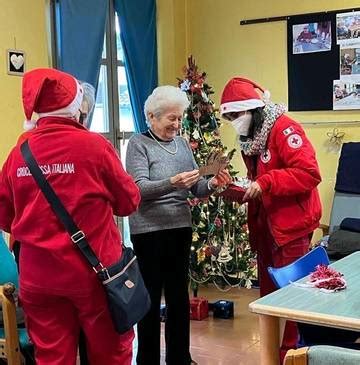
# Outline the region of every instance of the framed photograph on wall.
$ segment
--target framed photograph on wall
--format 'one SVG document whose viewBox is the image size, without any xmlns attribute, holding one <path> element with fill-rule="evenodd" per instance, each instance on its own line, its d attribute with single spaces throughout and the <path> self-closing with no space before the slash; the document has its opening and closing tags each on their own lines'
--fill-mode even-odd
<svg viewBox="0 0 360 365">
<path fill-rule="evenodd" d="M 7 63 L 7 73 L 10 75 L 16 75 L 21 76 L 24 74 L 25 70 L 25 52 L 20 50 L 9 49 L 6 51 Z"/>
<path fill-rule="evenodd" d="M 341 45 L 344 48 L 351 46 L 360 46 L 360 11 L 355 11 L 353 12 L 343 13 L 337 14 L 336 21 L 336 25 L 337 29 L 336 32 L 337 44 Z"/>
<path fill-rule="evenodd" d="M 340 77 L 341 81 L 349 83 L 355 82 L 360 83 L 360 43 L 359 46 L 355 48 L 340 48 Z"/>
<path fill-rule="evenodd" d="M 331 45 L 332 41 L 331 34 L 331 21 L 325 21 L 321 22 L 313 22 L 302 24 L 296 24 L 292 26 L 293 32 L 293 54 L 310 53 L 327 51 L 331 51 Z"/>
<path fill-rule="evenodd" d="M 353 110 L 360 109 L 360 83 L 353 83 L 355 82 L 350 83 L 344 82 L 340 80 L 333 80 L 333 110 Z"/>
</svg>

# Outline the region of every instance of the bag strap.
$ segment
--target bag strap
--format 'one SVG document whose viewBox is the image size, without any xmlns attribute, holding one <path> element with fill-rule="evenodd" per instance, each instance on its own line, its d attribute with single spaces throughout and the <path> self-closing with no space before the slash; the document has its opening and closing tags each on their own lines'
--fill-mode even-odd
<svg viewBox="0 0 360 365">
<path fill-rule="evenodd" d="M 20 147 L 21 153 L 34 179 L 57 217 L 63 225 L 70 236 L 71 240 L 78 248 L 88 262 L 92 267 L 96 273 L 105 269 L 88 243 L 85 234 L 76 224 L 43 174 L 38 164 L 33 155 L 29 145 L 28 140 L 24 141 Z"/>
</svg>

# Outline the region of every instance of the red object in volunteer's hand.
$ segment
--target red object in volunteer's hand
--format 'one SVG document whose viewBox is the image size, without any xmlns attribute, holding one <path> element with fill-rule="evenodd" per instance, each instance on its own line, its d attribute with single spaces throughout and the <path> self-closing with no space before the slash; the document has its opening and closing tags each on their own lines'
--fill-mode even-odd
<svg viewBox="0 0 360 365">
<path fill-rule="evenodd" d="M 246 190 L 246 189 L 243 188 L 233 184 L 229 185 L 226 189 L 218 195 L 224 197 L 224 199 L 231 201 L 239 202 L 239 203 L 243 202 L 243 198 L 245 194 Z"/>
</svg>

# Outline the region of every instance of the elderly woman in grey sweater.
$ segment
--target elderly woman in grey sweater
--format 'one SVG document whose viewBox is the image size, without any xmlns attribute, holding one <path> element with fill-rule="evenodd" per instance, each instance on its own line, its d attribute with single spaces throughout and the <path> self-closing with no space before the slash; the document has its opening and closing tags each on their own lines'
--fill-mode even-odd
<svg viewBox="0 0 360 365">
<path fill-rule="evenodd" d="M 217 187 L 227 184 L 231 178 L 226 170 L 208 180 L 199 176 L 199 171 L 188 142 L 178 135 L 184 112 L 189 104 L 186 94 L 176 87 L 170 86 L 162 86 L 155 89 L 145 102 L 144 110 L 149 127 L 148 132 L 134 135 L 129 141 L 126 158 L 127 171 L 134 179 L 140 190 L 142 200 L 138 211 L 129 217 L 131 237 L 143 277 L 152 301 L 152 306 L 148 314 L 138 325 L 138 346 L 137 365 L 160 364 L 160 302 L 163 288 L 167 307 L 167 316 L 165 325 L 166 361 L 168 365 L 188 365 L 193 363 L 189 354 L 189 339 L 190 335 L 189 316 L 188 273 L 190 247 L 192 239 L 192 227 L 190 207 L 187 202 L 189 192 L 200 198 L 209 196 Z"/>
</svg>

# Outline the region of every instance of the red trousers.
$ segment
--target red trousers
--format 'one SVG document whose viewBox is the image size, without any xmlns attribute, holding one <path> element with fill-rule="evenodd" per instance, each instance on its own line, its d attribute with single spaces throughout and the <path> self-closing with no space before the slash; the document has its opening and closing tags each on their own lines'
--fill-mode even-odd
<svg viewBox="0 0 360 365">
<path fill-rule="evenodd" d="M 133 329 L 120 336 L 113 327 L 107 305 L 104 290 L 97 282 L 92 293 L 74 293 L 70 295 L 62 295 L 47 293 L 33 292 L 21 289 L 20 296 L 26 319 L 26 323 L 30 338 L 35 347 L 36 365 L 75 365 L 76 361 L 80 327 L 85 335 L 89 361 L 90 365 L 130 365 L 132 360 L 132 343 L 134 336 Z"/>
<path fill-rule="evenodd" d="M 291 263 L 308 252 L 309 251 L 310 239 L 311 235 L 307 235 L 287 243 L 286 245 L 280 247 L 276 244 L 268 226 L 267 220 L 264 212 L 262 209 L 257 216 L 257 229 L 254 235 L 257 252 L 257 256 L 258 272 L 260 288 L 260 295 L 264 296 L 276 290 L 277 289 L 270 277 L 267 270 L 268 266 L 275 267 L 281 267 Z M 281 357 L 285 354 L 288 349 L 297 347 L 298 339 L 298 334 L 297 327 L 295 322 L 287 321 L 286 323 L 282 346 L 281 347 Z"/>
</svg>

